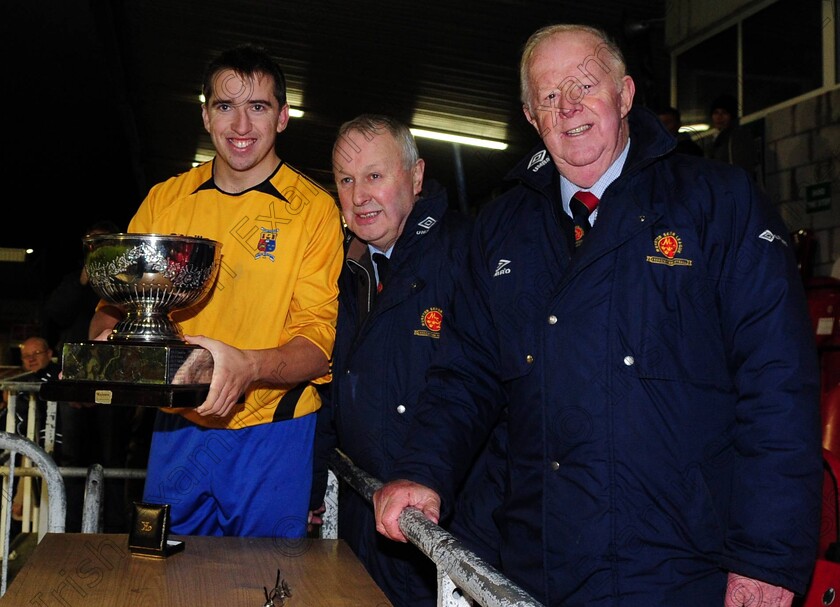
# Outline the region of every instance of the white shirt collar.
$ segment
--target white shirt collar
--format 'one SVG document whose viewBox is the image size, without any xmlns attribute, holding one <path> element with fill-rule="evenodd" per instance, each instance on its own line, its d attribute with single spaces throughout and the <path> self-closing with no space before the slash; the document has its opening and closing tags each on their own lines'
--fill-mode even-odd
<svg viewBox="0 0 840 607">
<path fill-rule="evenodd" d="M 564 211 L 570 216 L 572 216 L 570 209 L 570 200 L 575 193 L 582 190 L 591 192 L 600 200 L 608 187 L 613 181 L 619 177 L 628 156 L 630 144 L 629 138 L 623 151 L 591 188 L 581 188 L 570 181 L 561 174 L 560 177 L 561 193 Z M 598 213 L 597 207 L 594 212 L 590 215 L 590 222 L 594 222 Z"/>
</svg>

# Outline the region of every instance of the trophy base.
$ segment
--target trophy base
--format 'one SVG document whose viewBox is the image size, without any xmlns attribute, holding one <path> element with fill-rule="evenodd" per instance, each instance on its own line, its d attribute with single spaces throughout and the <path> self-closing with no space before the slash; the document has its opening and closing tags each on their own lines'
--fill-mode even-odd
<svg viewBox="0 0 840 607">
<path fill-rule="evenodd" d="M 208 392 L 213 370 L 212 354 L 198 346 L 184 343 L 162 344 L 127 342 L 91 341 L 65 344 L 62 353 L 61 380 L 44 383 L 40 391 L 41 396 L 47 400 L 134 406 L 173 407 L 195 407 L 203 403 Z"/>
<path fill-rule="evenodd" d="M 212 377 L 213 363 L 210 353 L 198 346 L 185 343 L 163 344 L 128 342 L 91 341 L 64 344 L 62 358 L 62 379 L 69 380 L 116 382 L 138 384 L 209 384 Z"/>
<path fill-rule="evenodd" d="M 63 380 L 45 382 L 40 388 L 40 395 L 42 399 L 50 401 L 64 401 L 106 405 L 159 407 L 170 408 L 195 408 L 205 401 L 210 385 L 199 384 L 193 385 L 180 384 L 176 385 L 134 384 L 117 382 L 102 382 Z"/>
</svg>

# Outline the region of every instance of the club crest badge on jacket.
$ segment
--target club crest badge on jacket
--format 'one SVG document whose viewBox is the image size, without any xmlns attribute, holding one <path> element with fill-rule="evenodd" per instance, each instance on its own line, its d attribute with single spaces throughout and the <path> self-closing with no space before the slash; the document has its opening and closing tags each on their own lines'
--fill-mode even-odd
<svg viewBox="0 0 840 607">
<path fill-rule="evenodd" d="M 414 333 L 415 336 L 422 336 L 431 337 L 436 339 L 440 337 L 440 332 L 442 325 L 443 313 L 440 308 L 434 307 L 426 309 L 421 315 L 420 322 L 424 328 L 415 330 Z"/>
<path fill-rule="evenodd" d="M 671 266 L 692 266 L 692 260 L 678 257 L 683 252 L 683 244 L 681 238 L 674 232 L 664 232 L 655 238 L 653 244 L 656 251 L 663 256 L 658 256 L 654 255 L 645 257 L 648 262 L 653 263 Z"/>
</svg>

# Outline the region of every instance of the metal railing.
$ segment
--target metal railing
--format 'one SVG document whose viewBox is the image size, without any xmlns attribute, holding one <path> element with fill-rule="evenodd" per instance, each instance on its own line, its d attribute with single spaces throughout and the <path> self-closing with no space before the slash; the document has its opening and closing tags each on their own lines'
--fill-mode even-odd
<svg viewBox="0 0 840 607">
<path fill-rule="evenodd" d="M 501 573 L 465 547 L 457 538 L 429 520 L 417 509 L 407 508 L 399 518 L 400 529 L 409 541 L 415 545 L 436 565 L 438 576 L 438 607 L 464 607 L 477 604 L 483 607 L 544 607 Z M 339 505 L 337 476 L 342 479 L 369 502 L 382 483 L 354 465 L 350 459 L 337 450 L 330 462 L 331 472 L 325 501 L 326 509 L 321 531 L 322 537 L 337 538 L 337 513 Z"/>
<path fill-rule="evenodd" d="M 56 433 L 57 403 L 47 403 L 44 409 L 43 419 L 39 412 L 37 396 L 42 382 L 17 381 L 13 378 L 7 381 L 0 382 L 0 388 L 7 393 L 6 417 L 4 430 L 11 434 L 18 434 L 18 410 L 22 411 L 21 418 L 25 420 L 25 432 L 22 436 L 40 447 L 50 456 L 54 452 Z M 29 458 L 22 457 L 20 463 L 10 461 L 4 463 L 3 471 L 4 479 L 3 486 L 5 499 L 0 507 L 0 549 L 5 555 L 9 542 L 10 525 L 6 524 L 7 510 L 11 508 L 12 499 L 11 492 L 18 491 L 22 505 L 21 532 L 39 532 L 39 541 L 44 534 L 41 508 L 37 498 L 35 477 L 41 476 L 39 470 L 32 467 Z M 14 474 L 20 477 L 19 486 L 14 487 L 9 483 L 10 467 L 14 464 L 17 468 Z M 41 440 L 41 429 L 45 430 Z"/>
<path fill-rule="evenodd" d="M 0 598 L 7 588 L 9 561 L 16 556 L 11 547 L 12 515 L 13 501 L 18 488 L 21 507 L 20 533 L 36 533 L 39 542 L 47 532 L 65 531 L 66 496 L 63 487 L 66 478 L 85 478 L 81 526 L 81 533 L 98 533 L 103 531 L 104 509 L 103 489 L 105 478 L 136 479 L 145 478 L 146 470 L 129 468 L 103 468 L 99 463 L 88 467 L 57 467 L 52 457 L 56 442 L 57 403 L 53 401 L 42 403 L 37 399 L 42 382 L 21 382 L 10 378 L 0 382 L 0 390 L 7 391 L 5 434 L 11 446 L 19 445 L 19 449 L 48 458 L 52 465 L 34 465 L 31 457 L 24 456 L 14 457 L 19 451 L 13 448 L 0 449 L 0 476 L 2 480 L 2 498 L 0 502 L 0 555 L 2 562 L 0 569 Z M 55 470 L 62 484 L 61 490 L 38 491 L 37 483 L 40 478 L 48 483 Z M 25 435 L 17 432 L 17 412 L 25 407 Z M 18 486 L 13 483 L 18 478 Z"/>
<path fill-rule="evenodd" d="M 465 547 L 456 537 L 427 519 L 417 509 L 409 508 L 399 518 L 400 528 L 408 540 L 436 565 L 438 576 L 438 607 L 544 607 L 501 573 Z M 348 457 L 337 450 L 330 462 L 329 480 L 320 535 L 323 539 L 336 539 L 338 535 L 338 477 L 369 502 L 382 483 L 354 465 Z M 82 525 L 82 533 L 102 532 L 103 478 L 145 479 L 145 469 L 105 469 L 96 464 L 87 469 L 82 468 L 58 467 L 62 477 L 86 477 L 86 483 Z M 18 394 L 28 394 L 28 409 L 27 438 L 38 444 L 37 397 L 41 382 L 0 381 L 0 389 L 9 391 L 6 430 L 13 433 Z M 6 482 L 11 474 L 20 476 L 23 481 L 28 481 L 30 495 L 25 501 L 24 521 L 37 531 L 37 503 L 32 494 L 32 478 L 41 475 L 38 469 L 26 466 L 18 467 L 12 472 L 7 465 L 0 465 L 0 474 Z M 49 401 L 46 405 L 44 444 L 44 451 L 52 453 L 55 443 L 55 430 L 57 403 Z M 0 509 L 0 541 L 7 549 L 9 541 L 7 519 L 10 496 L 6 496 Z M 3 567 L 2 591 L 6 586 L 5 566 Z"/>
<path fill-rule="evenodd" d="M 23 436 L 0 431 L 0 446 L 9 456 L 8 474 L 3 478 L 3 512 L 2 519 L 3 535 L 5 539 L 2 552 L 2 573 L 0 577 L 0 597 L 6 592 L 8 579 L 9 547 L 7 530 L 11 528 L 11 517 L 12 491 L 16 470 L 15 461 L 18 454 L 22 455 L 24 459 L 29 460 L 34 464 L 34 468 L 22 468 L 29 474 L 43 477 L 46 493 L 42 502 L 49 496 L 48 507 L 47 531 L 54 533 L 63 533 L 65 529 L 66 499 L 64 480 L 54 460 L 40 446 Z"/>
</svg>

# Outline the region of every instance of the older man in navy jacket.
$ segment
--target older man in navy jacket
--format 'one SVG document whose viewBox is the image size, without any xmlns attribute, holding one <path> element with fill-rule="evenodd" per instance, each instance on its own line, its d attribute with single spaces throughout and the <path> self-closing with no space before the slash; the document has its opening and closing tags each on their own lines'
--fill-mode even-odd
<svg viewBox="0 0 840 607">
<path fill-rule="evenodd" d="M 374 495 L 378 529 L 392 539 L 405 541 L 397 520 L 405 506 L 416 506 L 434 521 L 451 506 L 455 482 L 502 407 L 509 407 L 508 494 L 501 511 L 503 571 L 548 606 L 784 606 L 805 589 L 816 555 L 819 522 L 821 466 L 816 352 L 803 291 L 785 225 L 745 171 L 725 164 L 673 153 L 676 143 L 651 111 L 631 107 L 635 90 L 620 51 L 599 29 L 560 24 L 537 31 L 526 44 L 521 63 L 523 112 L 543 141 L 511 174 L 520 183 L 482 211 L 477 221 L 463 286 L 455 295 L 451 326 L 428 382 L 405 455 L 393 466 L 391 481 Z M 575 198 L 584 201 L 588 215 L 577 218 Z"/>
<path fill-rule="evenodd" d="M 408 127 L 389 116 L 364 114 L 340 126 L 333 152 L 333 169 L 342 211 L 348 230 L 345 265 L 340 276 L 339 314 L 333 360 L 333 380 L 324 394 L 316 435 L 316 477 L 311 504 L 316 515 L 324 495 L 326 463 L 333 448 L 338 447 L 358 466 L 380 480 L 390 475 L 392 463 L 408 440 L 427 369 L 449 327 L 452 293 L 465 261 L 473 220 L 449 209 L 446 192 L 435 182 L 424 180 L 424 165 Z M 395 607 L 430 607 L 438 603 L 435 565 L 414 546 L 397 544 L 376 533 L 372 506 L 350 489 L 340 491 L 338 536 L 346 540 Z M 499 469 L 504 460 L 488 451 L 480 460 L 464 493 L 463 512 L 474 516 L 459 518 L 453 533 L 495 563 L 498 532 L 490 516 L 492 508 L 500 503 Z"/>
</svg>

